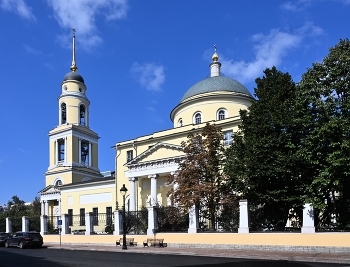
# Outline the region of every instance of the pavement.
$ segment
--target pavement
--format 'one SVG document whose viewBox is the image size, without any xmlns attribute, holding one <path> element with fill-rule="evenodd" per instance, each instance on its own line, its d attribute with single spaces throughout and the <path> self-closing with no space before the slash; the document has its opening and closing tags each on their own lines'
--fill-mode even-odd
<svg viewBox="0 0 350 267">
<path fill-rule="evenodd" d="M 63 244 L 55 243 L 45 243 L 44 247 L 51 249 L 86 250 L 93 251 L 105 251 L 121 253 L 167 254 L 178 255 L 199 256 L 233 258 L 256 259 L 277 260 L 281 260 L 303 262 L 335 263 L 346 264 L 350 264 L 350 255 L 346 253 L 326 253 L 304 252 L 298 252 L 294 251 L 288 252 L 284 251 L 258 250 L 246 250 L 226 249 L 204 248 L 183 248 L 167 247 L 163 248 L 153 247 L 144 247 L 139 245 L 135 247 L 129 247 L 125 251 L 119 246 L 103 244 L 84 244 L 62 243 Z"/>
</svg>

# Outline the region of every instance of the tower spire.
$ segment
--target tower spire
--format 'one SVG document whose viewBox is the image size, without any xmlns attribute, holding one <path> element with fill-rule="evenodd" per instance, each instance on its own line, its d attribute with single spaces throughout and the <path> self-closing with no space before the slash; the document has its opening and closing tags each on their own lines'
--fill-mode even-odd
<svg viewBox="0 0 350 267">
<path fill-rule="evenodd" d="M 72 48 L 72 64 L 70 68 L 72 72 L 76 72 L 78 69 L 76 65 L 76 59 L 75 42 L 75 33 L 76 31 L 73 27 L 72 30 L 72 37 L 73 41 Z"/>
<path fill-rule="evenodd" d="M 215 43 L 214 45 L 214 54 L 212 56 L 212 63 L 210 65 L 210 69 L 211 73 L 210 76 L 213 77 L 220 76 L 220 71 L 221 63 L 217 60 L 219 59 L 219 55 L 217 53 L 217 48 Z"/>
</svg>

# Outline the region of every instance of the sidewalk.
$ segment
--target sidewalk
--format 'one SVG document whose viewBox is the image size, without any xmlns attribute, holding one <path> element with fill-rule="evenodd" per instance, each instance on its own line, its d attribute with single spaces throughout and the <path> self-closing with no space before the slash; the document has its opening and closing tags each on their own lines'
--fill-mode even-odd
<svg viewBox="0 0 350 267">
<path fill-rule="evenodd" d="M 291 252 L 252 250 L 212 249 L 214 248 L 178 248 L 168 247 L 164 248 L 150 247 L 145 248 L 139 245 L 135 247 L 130 247 L 126 250 L 122 250 L 121 246 L 116 246 L 100 244 L 74 244 L 62 243 L 60 248 L 60 243 L 46 243 L 43 245 L 49 249 L 87 250 L 96 251 L 106 251 L 122 253 L 136 253 L 169 254 L 179 255 L 198 256 L 217 257 L 236 258 L 255 259 L 278 260 L 282 260 L 304 262 L 338 263 L 346 264 L 350 264 L 350 255 L 346 253 L 321 253 L 299 252 Z"/>
</svg>

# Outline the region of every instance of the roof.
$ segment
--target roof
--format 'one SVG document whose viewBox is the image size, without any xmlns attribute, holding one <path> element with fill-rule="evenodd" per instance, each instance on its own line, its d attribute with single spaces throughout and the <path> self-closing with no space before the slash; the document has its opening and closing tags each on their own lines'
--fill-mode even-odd
<svg viewBox="0 0 350 267">
<path fill-rule="evenodd" d="M 73 80 L 78 81 L 84 83 L 84 80 L 82 76 L 76 72 L 72 72 L 74 71 L 67 73 L 64 77 L 63 81 Z"/>
<path fill-rule="evenodd" d="M 188 89 L 187 91 L 182 98 L 180 102 L 184 101 L 184 100 L 193 96 L 205 93 L 220 91 L 226 91 L 244 94 L 249 96 L 252 97 L 251 93 L 249 91 L 244 85 L 233 79 L 223 76 L 216 76 L 214 77 L 210 77 L 200 81 Z"/>
</svg>

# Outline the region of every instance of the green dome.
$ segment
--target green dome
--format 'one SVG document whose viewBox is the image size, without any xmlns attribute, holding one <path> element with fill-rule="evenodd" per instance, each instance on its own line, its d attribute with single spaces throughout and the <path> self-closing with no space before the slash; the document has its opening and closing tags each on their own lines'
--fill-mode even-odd
<svg viewBox="0 0 350 267">
<path fill-rule="evenodd" d="M 238 93 L 248 95 L 246 96 L 252 97 L 252 96 L 248 89 L 243 85 L 237 81 L 233 79 L 223 76 L 217 76 L 213 77 L 210 77 L 200 81 L 188 89 L 189 90 L 185 93 L 180 102 L 181 102 L 193 96 L 205 93 L 221 91 L 225 91 Z"/>
</svg>

